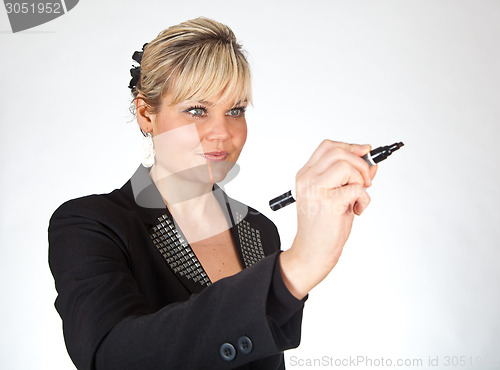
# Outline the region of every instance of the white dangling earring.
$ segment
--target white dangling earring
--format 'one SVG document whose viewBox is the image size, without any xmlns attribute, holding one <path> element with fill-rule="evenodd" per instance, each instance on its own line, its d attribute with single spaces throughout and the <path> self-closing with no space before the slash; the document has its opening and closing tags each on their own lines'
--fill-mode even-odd
<svg viewBox="0 0 500 370">
<path fill-rule="evenodd" d="M 150 167 L 154 164 L 155 158 L 155 154 L 153 142 L 152 138 L 151 133 L 146 133 L 143 139 L 143 146 L 145 153 L 144 160 L 143 158 L 142 165 L 145 167 Z"/>
</svg>

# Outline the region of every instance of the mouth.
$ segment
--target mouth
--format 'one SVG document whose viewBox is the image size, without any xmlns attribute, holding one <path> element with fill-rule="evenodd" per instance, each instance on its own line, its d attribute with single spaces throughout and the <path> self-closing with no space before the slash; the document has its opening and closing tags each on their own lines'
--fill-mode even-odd
<svg viewBox="0 0 500 370">
<path fill-rule="evenodd" d="M 214 152 L 210 152 L 198 154 L 202 157 L 208 161 L 222 161 L 226 160 L 229 155 L 229 152 L 221 151 L 218 151 Z"/>
</svg>

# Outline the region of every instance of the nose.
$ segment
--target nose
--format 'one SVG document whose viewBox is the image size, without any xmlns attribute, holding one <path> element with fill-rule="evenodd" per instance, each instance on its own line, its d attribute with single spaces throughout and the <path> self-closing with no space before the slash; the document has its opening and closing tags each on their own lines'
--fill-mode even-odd
<svg viewBox="0 0 500 370">
<path fill-rule="evenodd" d="M 229 124 L 225 116 L 221 117 L 217 116 L 212 119 L 207 123 L 206 130 L 206 134 L 205 136 L 207 140 L 212 141 L 224 141 L 230 138 Z"/>
</svg>

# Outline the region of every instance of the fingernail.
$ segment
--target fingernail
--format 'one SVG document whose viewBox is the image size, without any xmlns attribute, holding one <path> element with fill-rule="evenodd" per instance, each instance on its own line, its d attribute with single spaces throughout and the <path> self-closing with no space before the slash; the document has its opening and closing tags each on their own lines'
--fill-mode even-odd
<svg viewBox="0 0 500 370">
<path fill-rule="evenodd" d="M 357 215 L 360 215 L 362 212 L 361 207 L 359 203 L 356 203 L 354 206 L 354 210 Z"/>
</svg>

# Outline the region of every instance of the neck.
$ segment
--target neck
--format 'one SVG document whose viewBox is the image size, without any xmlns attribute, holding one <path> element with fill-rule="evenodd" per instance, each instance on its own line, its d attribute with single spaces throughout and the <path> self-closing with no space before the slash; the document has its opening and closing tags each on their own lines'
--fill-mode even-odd
<svg viewBox="0 0 500 370">
<path fill-rule="evenodd" d="M 201 217 L 210 213 L 213 209 L 214 205 L 218 204 L 212 192 L 213 183 L 204 181 L 194 181 L 178 175 L 168 173 L 155 164 L 151 169 L 150 175 L 171 213 L 174 209 L 178 215 L 189 215 L 194 218 Z"/>
<path fill-rule="evenodd" d="M 189 243 L 192 243 L 209 238 L 224 231 L 228 230 L 229 227 L 226 219 L 226 211 L 222 209 L 212 191 L 213 184 L 210 182 L 190 181 L 184 177 L 173 175 L 164 176 L 158 168 L 153 167 L 150 172 L 151 177 L 163 198 L 168 208 L 174 219 L 176 226 L 179 226 Z"/>
</svg>

